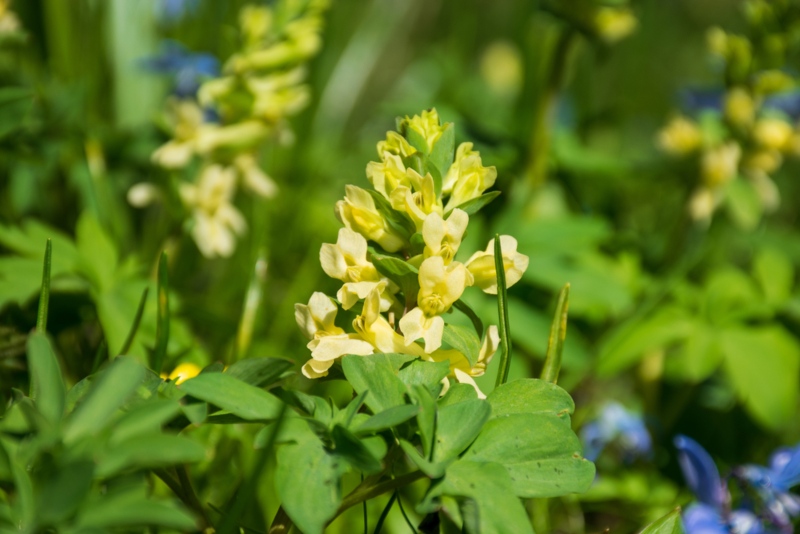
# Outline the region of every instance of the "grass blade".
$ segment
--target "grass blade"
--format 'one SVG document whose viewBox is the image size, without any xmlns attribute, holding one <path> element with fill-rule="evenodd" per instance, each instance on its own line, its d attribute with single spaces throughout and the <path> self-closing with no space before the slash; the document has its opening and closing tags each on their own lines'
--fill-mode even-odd
<svg viewBox="0 0 800 534">
<path fill-rule="evenodd" d="M 266 280 L 268 266 L 266 256 L 266 251 L 261 250 L 255 262 L 251 278 L 246 295 L 241 318 L 237 335 L 235 360 L 245 357 L 250 345 L 252 339 L 254 326 L 256 319 L 258 310 L 263 300 L 264 287 Z"/>
<path fill-rule="evenodd" d="M 150 289 L 146 287 L 143 292 L 131 329 L 123 344 L 123 345 L 117 355 L 126 355 L 128 352 L 134 340 L 142 318 L 146 303 L 147 297 Z"/>
<path fill-rule="evenodd" d="M 494 241 L 494 253 L 497 281 L 497 293 L 499 324 L 499 330 L 502 352 L 499 371 L 497 376 L 496 387 L 506 383 L 510 367 L 511 355 L 511 335 L 508 314 L 507 290 L 500 235 L 496 234 Z"/>
<path fill-rule="evenodd" d="M 166 252 L 162 252 L 158 265 L 157 312 L 156 344 L 153 356 L 152 368 L 157 374 L 161 373 L 163 365 L 166 355 L 169 338 L 169 329 L 170 325 L 169 318 L 168 277 L 168 264 Z"/>
<path fill-rule="evenodd" d="M 555 312 L 549 335 L 547 352 L 545 361 L 541 376 L 543 380 L 557 384 L 558 375 L 560 370 L 565 339 L 566 335 L 570 285 L 568 282 L 562 289 L 559 294 Z"/>
<path fill-rule="evenodd" d="M 48 314 L 50 293 L 51 277 L 52 249 L 52 240 L 48 238 L 46 243 L 46 247 L 43 266 L 43 270 L 41 290 L 37 318 L 36 330 L 39 332 L 46 332 Z"/>
</svg>

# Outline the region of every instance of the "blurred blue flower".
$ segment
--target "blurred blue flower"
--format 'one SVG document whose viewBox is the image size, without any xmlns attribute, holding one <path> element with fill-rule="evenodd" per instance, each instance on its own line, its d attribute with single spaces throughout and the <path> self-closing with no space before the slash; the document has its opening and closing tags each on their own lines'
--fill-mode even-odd
<svg viewBox="0 0 800 534">
<path fill-rule="evenodd" d="M 213 55 L 205 53 L 192 53 L 179 43 L 172 41 L 164 41 L 161 54 L 143 60 L 143 66 L 153 72 L 172 76 L 174 80 L 174 86 L 173 91 L 177 96 L 182 98 L 193 97 L 204 79 L 217 76 L 220 70 L 219 61 Z"/>
<path fill-rule="evenodd" d="M 159 18 L 165 22 L 173 22 L 182 18 L 186 13 L 195 11 L 199 4 L 199 0 L 160 0 L 157 6 Z"/>
<path fill-rule="evenodd" d="M 699 501 L 687 508 L 683 515 L 683 522 L 687 534 L 769 534 L 758 517 L 752 511 L 741 509 L 729 512 L 730 497 L 727 486 L 721 479 L 717 466 L 704 448 L 691 438 L 678 435 L 673 442 L 678 451 L 678 460 L 687 484 Z"/>
<path fill-rule="evenodd" d="M 738 478 L 747 482 L 753 487 L 765 506 L 771 522 L 783 532 L 792 533 L 792 519 L 800 514 L 800 496 L 790 493 L 790 489 L 800 483 L 800 444 L 792 448 L 780 448 L 771 456 L 768 467 L 753 465 L 747 465 L 737 468 L 734 473 Z"/>
<path fill-rule="evenodd" d="M 652 443 L 650 435 L 640 415 L 629 411 L 619 403 L 611 402 L 604 407 L 597 419 L 585 425 L 581 431 L 581 436 L 584 446 L 586 458 L 593 462 L 607 445 L 613 442 L 617 443 L 622 449 L 625 461 L 629 462 L 637 457 L 650 456 L 652 449 Z"/>
</svg>

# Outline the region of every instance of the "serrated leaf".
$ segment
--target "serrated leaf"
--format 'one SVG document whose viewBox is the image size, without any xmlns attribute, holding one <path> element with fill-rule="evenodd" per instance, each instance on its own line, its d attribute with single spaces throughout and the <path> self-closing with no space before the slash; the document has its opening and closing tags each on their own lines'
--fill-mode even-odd
<svg viewBox="0 0 800 534">
<path fill-rule="evenodd" d="M 225 373 L 203 373 L 179 385 L 178 389 L 198 399 L 205 401 L 242 418 L 253 421 L 274 419 L 280 411 L 281 401 L 265 391 L 255 387 Z"/>
</svg>

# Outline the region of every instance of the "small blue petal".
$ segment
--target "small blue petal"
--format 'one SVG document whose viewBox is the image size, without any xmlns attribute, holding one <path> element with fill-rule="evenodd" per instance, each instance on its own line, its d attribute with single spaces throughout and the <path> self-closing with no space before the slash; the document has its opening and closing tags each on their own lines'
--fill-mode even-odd
<svg viewBox="0 0 800 534">
<path fill-rule="evenodd" d="M 800 483 L 800 445 L 793 448 L 783 448 L 776 451 L 772 456 L 770 460 L 770 477 L 775 488 L 781 491 L 787 491 Z"/>
<path fill-rule="evenodd" d="M 584 454 L 585 458 L 591 461 L 595 461 L 607 444 L 608 441 L 604 435 L 602 430 L 598 422 L 594 421 L 583 426 L 581 430 L 581 440 L 583 444 Z"/>
<path fill-rule="evenodd" d="M 766 98 L 763 103 L 764 108 L 772 109 L 780 111 L 784 113 L 793 119 L 796 119 L 800 117 L 800 91 L 792 91 L 777 94 Z"/>
<path fill-rule="evenodd" d="M 733 534 L 767 534 L 760 519 L 754 514 L 748 510 L 735 510 L 730 515 L 729 523 L 730 525 L 730 532 Z"/>
<path fill-rule="evenodd" d="M 703 447 L 693 440 L 685 436 L 679 435 L 674 440 L 675 446 L 678 450 L 678 460 L 682 470 L 688 486 L 697 497 L 700 502 L 707 504 L 718 509 L 722 509 L 727 501 L 727 491 L 720 478 L 719 472 L 713 460 Z"/>
<path fill-rule="evenodd" d="M 731 534 L 720 513 L 714 507 L 703 504 L 694 504 L 685 510 L 683 514 L 683 520 L 684 528 L 687 534 Z"/>
</svg>

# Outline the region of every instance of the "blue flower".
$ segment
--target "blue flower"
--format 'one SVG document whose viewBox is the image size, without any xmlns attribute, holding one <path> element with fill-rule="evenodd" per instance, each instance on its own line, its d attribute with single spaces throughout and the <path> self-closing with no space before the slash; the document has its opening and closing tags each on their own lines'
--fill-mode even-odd
<svg viewBox="0 0 800 534">
<path fill-rule="evenodd" d="M 195 11 L 199 3 L 199 0 L 160 0 L 158 6 L 158 16 L 165 22 L 173 22 L 182 18 L 185 13 Z"/>
<path fill-rule="evenodd" d="M 768 534 L 759 518 L 752 511 L 741 509 L 729 512 L 730 497 L 727 486 L 722 480 L 717 467 L 712 458 L 704 448 L 691 438 L 678 435 L 673 442 L 678 451 L 678 460 L 687 484 L 699 501 L 688 508 L 683 515 L 683 522 L 687 534 Z"/>
<path fill-rule="evenodd" d="M 622 450 L 626 461 L 631 461 L 637 457 L 651 455 L 652 443 L 650 435 L 641 417 L 629 411 L 619 403 L 611 402 L 604 407 L 596 420 L 587 424 L 582 428 L 581 435 L 585 451 L 585 457 L 594 461 L 608 444 L 612 442 L 618 443 Z"/>
<path fill-rule="evenodd" d="M 219 61 L 212 55 L 205 53 L 194 53 L 189 51 L 179 43 L 172 41 L 165 41 L 160 55 L 143 60 L 144 67 L 153 72 L 169 75 L 174 78 L 174 93 L 180 98 L 193 97 L 204 79 L 217 76 L 220 70 Z"/>
<path fill-rule="evenodd" d="M 800 514 L 800 496 L 790 493 L 790 489 L 800 483 L 800 444 L 792 448 L 780 448 L 771 456 L 768 467 L 753 465 L 746 465 L 736 469 L 735 474 L 738 478 L 745 481 L 754 489 L 766 508 L 770 521 L 783 532 L 792 533 L 792 519 Z"/>
</svg>

